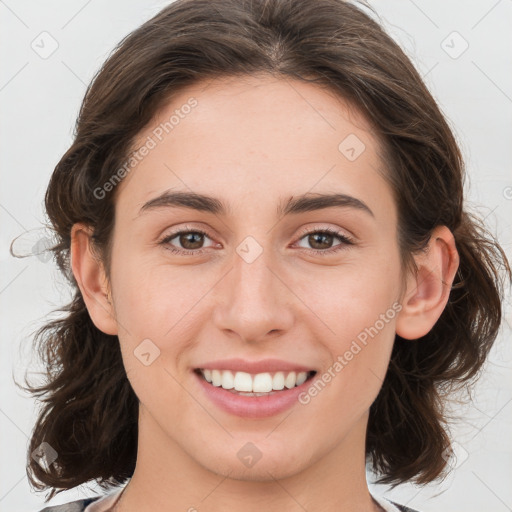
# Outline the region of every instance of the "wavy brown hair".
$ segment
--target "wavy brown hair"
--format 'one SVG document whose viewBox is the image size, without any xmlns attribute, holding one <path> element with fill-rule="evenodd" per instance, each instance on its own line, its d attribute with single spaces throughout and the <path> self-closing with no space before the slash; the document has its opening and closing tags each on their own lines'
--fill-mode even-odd
<svg viewBox="0 0 512 512">
<path fill-rule="evenodd" d="M 73 144 L 56 165 L 46 193 L 45 206 L 55 235 L 54 258 L 74 289 L 73 301 L 60 310 L 66 314 L 39 329 L 35 337 L 38 353 L 45 363 L 48 377 L 44 384 L 26 388 L 44 403 L 33 431 L 27 457 L 29 482 L 37 489 L 52 489 L 49 499 L 57 493 L 94 479 L 104 487 L 124 483 L 134 472 L 137 449 L 138 400 L 126 376 L 117 337 L 104 334 L 94 326 L 70 268 L 70 233 L 74 223 L 83 222 L 94 228 L 93 242 L 109 276 L 111 235 L 114 222 L 115 188 L 100 199 L 94 191 L 108 182 L 129 156 L 136 136 L 147 126 L 162 106 L 188 86 L 202 80 L 263 73 L 315 83 L 345 99 L 364 114 L 378 138 L 386 176 L 392 187 L 399 213 L 398 230 L 403 266 L 411 264 L 413 255 L 425 247 L 435 226 L 445 225 L 453 232 L 461 261 L 445 311 L 427 336 L 415 341 L 396 338 L 385 382 L 370 410 L 366 447 L 367 457 L 382 482 L 397 484 L 409 480 L 424 484 L 442 476 L 450 443 L 443 405 L 446 392 L 455 385 L 469 386 L 478 374 L 499 331 L 505 277 L 510 279 L 510 269 L 503 250 L 481 222 L 466 211 L 463 202 L 464 164 L 458 145 L 443 115 L 408 57 L 362 6 L 340 0 L 177 0 L 123 39 L 94 78 L 85 95 L 76 124 Z M 45 471 L 30 454 L 45 441 L 57 452 L 57 458 Z"/>
</svg>

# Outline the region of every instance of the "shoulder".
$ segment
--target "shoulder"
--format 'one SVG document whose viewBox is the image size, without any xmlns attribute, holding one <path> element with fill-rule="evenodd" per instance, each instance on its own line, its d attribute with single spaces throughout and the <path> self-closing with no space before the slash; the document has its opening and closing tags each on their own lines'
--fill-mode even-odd
<svg viewBox="0 0 512 512">
<path fill-rule="evenodd" d="M 398 511 L 403 512 L 417 512 L 417 511 L 407 507 L 403 505 L 398 504 L 394 502 L 390 502 L 397 508 Z"/>
<path fill-rule="evenodd" d="M 95 497 L 83 499 L 78 500 L 64 504 L 47 507 L 38 512 L 83 512 L 87 506 L 100 498 L 102 496 L 95 496 Z"/>
<path fill-rule="evenodd" d="M 393 501 L 389 498 L 385 498 L 376 494 L 370 493 L 374 501 L 378 503 L 382 509 L 386 512 L 420 512 L 403 505 L 402 505 Z"/>
</svg>

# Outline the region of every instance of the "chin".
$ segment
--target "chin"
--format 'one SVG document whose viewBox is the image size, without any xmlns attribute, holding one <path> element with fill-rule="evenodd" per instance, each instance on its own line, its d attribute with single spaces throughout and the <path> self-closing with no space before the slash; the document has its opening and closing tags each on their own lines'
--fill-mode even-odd
<svg viewBox="0 0 512 512">
<path fill-rule="evenodd" d="M 251 465 L 243 462 L 243 456 L 239 457 L 236 451 L 229 450 L 212 457 L 205 461 L 198 460 L 197 462 L 206 470 L 221 476 L 240 481 L 255 482 L 273 482 L 277 479 L 282 479 L 291 477 L 300 472 L 307 465 L 307 461 L 300 462 L 292 459 L 289 453 L 273 453 L 271 457 L 261 453 L 261 458 Z"/>
</svg>

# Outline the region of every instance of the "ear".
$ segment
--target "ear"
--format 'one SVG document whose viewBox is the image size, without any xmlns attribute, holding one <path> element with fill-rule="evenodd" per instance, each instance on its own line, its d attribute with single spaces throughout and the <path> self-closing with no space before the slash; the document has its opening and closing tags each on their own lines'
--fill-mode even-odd
<svg viewBox="0 0 512 512">
<path fill-rule="evenodd" d="M 448 301 L 452 284 L 459 265 L 459 257 L 453 235 L 446 226 L 438 226 L 433 231 L 428 245 L 424 251 L 414 257 L 418 272 L 407 275 L 407 283 L 401 310 L 396 320 L 396 333 L 401 337 L 407 339 L 416 339 L 422 337 L 430 331 L 441 315 Z"/>
<path fill-rule="evenodd" d="M 89 226 L 81 223 L 75 223 L 71 231 L 71 268 L 81 292 L 89 314 L 95 326 L 106 334 L 114 335 L 118 333 L 114 312 L 113 301 L 110 294 L 110 288 L 103 264 L 93 251 L 92 242 L 93 229 Z"/>
</svg>

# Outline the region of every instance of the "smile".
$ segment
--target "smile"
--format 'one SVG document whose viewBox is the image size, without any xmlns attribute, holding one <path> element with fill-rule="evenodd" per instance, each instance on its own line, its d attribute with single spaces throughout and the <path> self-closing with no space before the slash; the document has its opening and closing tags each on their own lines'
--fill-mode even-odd
<svg viewBox="0 0 512 512">
<path fill-rule="evenodd" d="M 317 374 L 317 370 L 311 370 L 306 367 L 280 360 L 268 360 L 256 362 L 250 362 L 237 359 L 230 359 L 206 364 L 193 370 L 193 374 L 202 394 L 212 405 L 228 414 L 247 419 L 271 417 L 281 413 L 299 404 L 299 395 L 309 387 L 313 378 Z"/>
<path fill-rule="evenodd" d="M 263 396 L 287 389 L 291 389 L 301 385 L 313 376 L 317 372 L 313 371 L 305 372 L 286 371 L 268 372 L 252 374 L 246 372 L 238 371 L 211 369 L 198 369 L 197 372 L 203 377 L 205 381 L 216 387 L 219 387 L 237 394 L 242 394 L 246 396 Z"/>
</svg>

